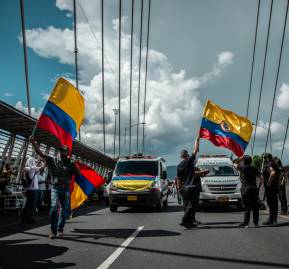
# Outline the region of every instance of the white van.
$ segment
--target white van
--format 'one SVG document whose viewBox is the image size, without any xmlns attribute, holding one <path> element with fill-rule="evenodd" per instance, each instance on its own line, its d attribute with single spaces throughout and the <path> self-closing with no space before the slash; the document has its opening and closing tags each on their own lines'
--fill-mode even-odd
<svg viewBox="0 0 289 269">
<path fill-rule="evenodd" d="M 166 207 L 168 204 L 168 184 L 166 164 L 164 159 L 160 157 L 156 158 L 149 156 L 144 156 L 140 154 L 130 156 L 119 159 L 114 170 L 110 184 L 108 186 L 108 193 L 110 209 L 112 212 L 116 212 L 119 206 L 133 207 L 136 206 L 155 206 L 159 212 L 162 207 Z"/>
<path fill-rule="evenodd" d="M 242 208 L 240 188 L 241 188 L 241 184 L 239 174 L 233 165 L 232 160 L 224 155 L 216 155 L 212 156 L 200 156 L 197 162 L 196 166 L 202 170 L 209 170 L 209 174 L 201 179 L 202 185 L 202 189 L 200 195 L 200 204 L 206 205 L 211 204 L 234 204 L 240 209 Z"/>
</svg>

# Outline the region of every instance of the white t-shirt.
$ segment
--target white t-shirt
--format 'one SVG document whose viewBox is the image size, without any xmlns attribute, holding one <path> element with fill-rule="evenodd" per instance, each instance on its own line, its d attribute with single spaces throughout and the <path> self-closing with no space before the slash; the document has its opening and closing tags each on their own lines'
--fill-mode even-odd
<svg viewBox="0 0 289 269">
<path fill-rule="evenodd" d="M 41 174 L 40 172 L 38 175 L 38 186 L 39 190 L 46 190 L 46 186 L 45 182 L 47 177 L 47 172 L 46 170 Z"/>
<path fill-rule="evenodd" d="M 39 189 L 38 182 L 39 171 L 40 171 L 42 167 L 36 165 L 36 161 L 33 157 L 29 157 L 25 165 L 25 171 L 28 171 L 29 176 L 32 180 L 31 184 L 30 185 L 27 189 L 30 190 L 37 190 Z"/>
</svg>

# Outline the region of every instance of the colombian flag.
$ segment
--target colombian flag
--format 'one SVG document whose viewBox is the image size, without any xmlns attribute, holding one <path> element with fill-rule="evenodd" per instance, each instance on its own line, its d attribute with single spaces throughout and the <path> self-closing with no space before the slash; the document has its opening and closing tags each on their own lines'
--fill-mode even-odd
<svg viewBox="0 0 289 269">
<path fill-rule="evenodd" d="M 200 137 L 211 141 L 215 145 L 219 147 L 224 147 L 230 149 L 236 156 L 241 157 L 244 153 L 248 143 L 251 137 L 253 129 L 252 124 L 248 118 L 240 116 L 231 111 L 225 110 L 220 107 L 212 102 L 213 101 L 208 100 L 206 106 L 204 110 L 203 117 L 200 129 Z"/>
<path fill-rule="evenodd" d="M 73 177 L 70 188 L 71 196 L 71 209 L 74 209 L 78 207 L 88 198 L 91 193 L 93 189 L 98 188 L 104 184 L 105 182 L 104 178 L 91 168 L 85 164 L 77 163 L 77 165 L 79 168 L 81 172 L 81 176 L 79 176 Z"/>
<path fill-rule="evenodd" d="M 84 112 L 85 108 L 84 103 L 84 98 L 74 86 L 63 78 L 60 78 L 57 82 L 55 87 L 39 119 L 36 127 L 45 130 L 54 135 L 59 141 L 61 145 L 66 145 L 71 151 L 74 138 L 76 137 L 84 118 Z"/>
</svg>

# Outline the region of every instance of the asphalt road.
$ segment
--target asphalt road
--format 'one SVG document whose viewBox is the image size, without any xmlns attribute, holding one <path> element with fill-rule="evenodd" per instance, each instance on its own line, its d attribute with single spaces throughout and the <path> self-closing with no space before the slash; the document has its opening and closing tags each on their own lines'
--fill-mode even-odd
<svg viewBox="0 0 289 269">
<path fill-rule="evenodd" d="M 243 217 L 243 213 L 237 211 L 233 208 L 223 208 L 213 209 L 198 213 L 198 218 L 203 224 L 191 230 L 187 230 L 178 225 L 182 215 L 182 208 L 177 205 L 175 200 L 171 199 L 168 207 L 159 213 L 148 209 L 136 209 L 120 208 L 118 213 L 112 213 L 106 208 L 92 211 L 84 215 L 76 217 L 67 222 L 65 237 L 53 240 L 48 239 L 49 225 L 43 225 L 5 236 L 0 238 L 0 269 L 13 268 L 84 268 L 105 268 L 120 269 L 139 268 L 143 269 L 156 268 L 224 268 L 289 268 L 289 218 L 283 217 L 279 219 L 279 225 L 275 227 L 265 227 L 244 229 L 237 227 Z M 266 219 L 267 213 L 261 212 L 261 222 Z"/>
</svg>

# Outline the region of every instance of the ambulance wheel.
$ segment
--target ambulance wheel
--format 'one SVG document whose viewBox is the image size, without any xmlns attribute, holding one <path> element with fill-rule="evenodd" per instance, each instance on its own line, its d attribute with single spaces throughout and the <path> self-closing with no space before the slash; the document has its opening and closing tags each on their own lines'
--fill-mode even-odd
<svg viewBox="0 0 289 269">
<path fill-rule="evenodd" d="M 117 212 L 117 206 L 115 205 L 110 205 L 110 211 L 113 212 Z"/>
</svg>

